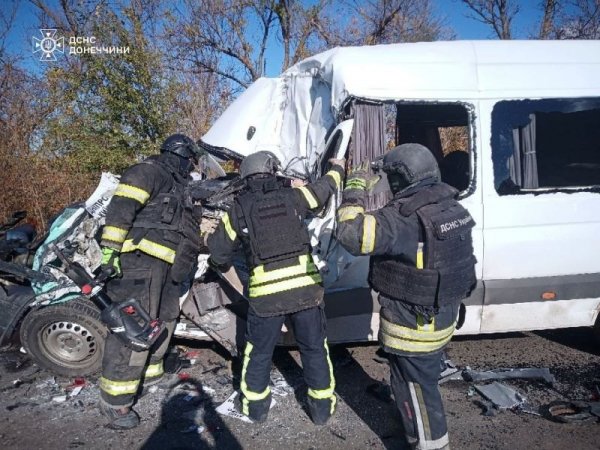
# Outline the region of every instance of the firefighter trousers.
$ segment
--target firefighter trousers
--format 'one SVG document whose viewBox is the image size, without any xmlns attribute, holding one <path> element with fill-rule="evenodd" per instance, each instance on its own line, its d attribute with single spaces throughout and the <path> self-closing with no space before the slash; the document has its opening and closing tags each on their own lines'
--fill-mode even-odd
<svg viewBox="0 0 600 450">
<path fill-rule="evenodd" d="M 323 424 L 335 412 L 336 398 L 334 393 L 335 381 L 326 338 L 326 321 L 323 307 L 314 307 L 291 314 L 271 317 L 258 317 L 249 307 L 241 381 L 241 411 L 255 421 L 261 422 L 266 420 L 271 402 L 271 393 L 269 385 L 273 352 L 280 335 L 283 323 L 289 317 L 300 352 L 305 382 L 308 386 L 308 404 L 311 417 L 316 424 Z"/>
<path fill-rule="evenodd" d="M 122 277 L 110 280 L 107 284 L 107 292 L 113 301 L 117 302 L 133 298 L 137 299 L 151 317 L 158 317 L 166 322 L 168 331 L 161 336 L 150 351 L 136 352 L 127 347 L 114 334 L 109 334 L 105 342 L 102 365 L 102 375 L 100 379 L 101 401 L 111 408 L 119 408 L 131 406 L 135 401 L 136 395 L 142 386 L 147 386 L 157 383 L 163 376 L 163 359 L 168 347 L 179 311 L 179 300 L 181 285 L 173 282 L 170 276 L 170 264 L 138 251 L 139 252 L 121 254 Z"/>
<path fill-rule="evenodd" d="M 438 386 L 438 379 L 441 372 L 440 362 L 442 350 L 433 353 L 411 356 L 402 356 L 394 354 L 389 354 L 391 377 L 390 382 L 397 406 L 401 416 L 406 438 L 412 448 L 422 450 L 433 450 L 449 448 L 449 443 L 446 420 L 442 401 Z"/>
</svg>

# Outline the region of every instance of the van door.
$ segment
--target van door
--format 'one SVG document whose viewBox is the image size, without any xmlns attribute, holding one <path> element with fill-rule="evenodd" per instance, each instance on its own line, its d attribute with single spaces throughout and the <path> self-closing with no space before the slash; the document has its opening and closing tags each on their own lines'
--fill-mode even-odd
<svg viewBox="0 0 600 450">
<path fill-rule="evenodd" d="M 541 329 L 592 325 L 598 313 L 600 290 L 600 174 L 600 126 L 600 98 L 564 98 L 562 99 L 514 100 L 482 102 L 482 135 L 492 137 L 481 144 L 492 158 L 485 158 L 484 272 L 486 290 L 482 324 L 482 332 Z"/>
</svg>

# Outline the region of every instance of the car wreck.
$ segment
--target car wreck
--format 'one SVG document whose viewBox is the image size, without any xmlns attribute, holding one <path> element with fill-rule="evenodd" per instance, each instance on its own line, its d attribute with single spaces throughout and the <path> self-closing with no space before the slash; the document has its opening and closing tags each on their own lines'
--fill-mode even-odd
<svg viewBox="0 0 600 450">
<path fill-rule="evenodd" d="M 595 231 L 600 223 L 600 158 L 596 143 L 600 141 L 600 44 L 596 42 L 474 42 L 465 41 L 387 45 L 333 49 L 300 62 L 276 78 L 260 78 L 229 107 L 199 142 L 204 151 L 202 176 L 190 186 L 195 200 L 203 205 L 203 233 L 210 233 L 243 185 L 237 174 L 224 172 L 218 164 L 230 159 L 237 163 L 256 150 L 271 150 L 282 161 L 281 177 L 314 181 L 326 172 L 328 159 L 345 157 L 351 165 L 368 160 L 376 171 L 378 159 L 392 146 L 413 141 L 427 145 L 439 163 L 443 181 L 459 189 L 461 203 L 468 208 L 477 223 L 473 231 L 478 285 L 461 309 L 462 326 L 457 335 L 594 325 L 599 330 L 600 285 L 599 246 Z M 1 288 L 0 344 L 19 334 L 23 346 L 40 365 L 62 375 L 85 375 L 99 370 L 106 328 L 101 324 L 97 310 L 56 266 L 52 244 L 92 273 L 100 265 L 100 251 L 96 238 L 118 178 L 106 173 L 96 192 L 84 204 L 69 206 L 55 219 L 46 236 L 29 247 L 33 265 L 10 259 L 0 269 L 7 281 Z M 379 305 L 367 282 L 369 258 L 352 256 L 335 242 L 336 211 L 341 195 L 337 195 L 309 221 L 314 260 L 324 281 L 329 343 L 376 341 L 379 327 Z M 216 341 L 236 355 L 247 305 L 244 288 L 248 273 L 241 253 L 228 273 L 219 273 L 208 267 L 205 247 L 188 294 L 180 298 L 181 314 L 175 336 Z M 383 176 L 367 201 L 371 211 L 385 204 L 391 196 Z M 284 326 L 281 344 L 294 344 L 293 332 Z M 578 151 L 560 151 L 567 143 Z M 571 213 L 558 218 L 557 208 Z"/>
</svg>

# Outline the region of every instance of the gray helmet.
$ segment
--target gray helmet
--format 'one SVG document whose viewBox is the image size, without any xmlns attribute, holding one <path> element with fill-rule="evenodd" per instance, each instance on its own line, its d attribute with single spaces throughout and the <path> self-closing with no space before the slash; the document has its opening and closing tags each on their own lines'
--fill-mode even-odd
<svg viewBox="0 0 600 450">
<path fill-rule="evenodd" d="M 197 144 L 188 136 L 181 134 L 173 134 L 164 141 L 160 148 L 161 153 L 167 152 L 175 154 L 185 159 L 193 159 L 197 162 L 200 155 L 201 151 Z"/>
<path fill-rule="evenodd" d="M 240 174 L 243 179 L 253 175 L 262 174 L 275 174 L 281 164 L 278 158 L 270 151 L 259 151 L 244 158 L 240 166 Z"/>
<path fill-rule="evenodd" d="M 433 179 L 440 181 L 440 171 L 436 159 L 426 146 L 415 143 L 408 143 L 397 146 L 386 154 L 383 159 L 382 170 L 388 175 L 388 179 L 391 188 L 394 193 L 399 190 L 419 182 L 426 179 Z"/>
</svg>

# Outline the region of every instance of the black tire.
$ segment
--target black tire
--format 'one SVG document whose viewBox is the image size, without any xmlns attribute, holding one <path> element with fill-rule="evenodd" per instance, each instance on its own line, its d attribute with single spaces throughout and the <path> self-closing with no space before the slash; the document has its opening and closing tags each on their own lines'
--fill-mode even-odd
<svg viewBox="0 0 600 450">
<path fill-rule="evenodd" d="M 82 299 L 76 299 L 63 304 L 49 306 L 33 310 L 28 313 L 22 323 L 20 330 L 21 343 L 38 365 L 56 374 L 70 377 L 92 375 L 100 370 L 105 339 L 107 334 L 106 327 L 99 321 L 100 313 L 92 304 Z"/>
</svg>

